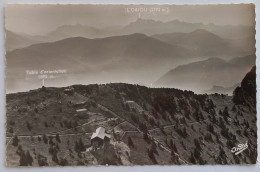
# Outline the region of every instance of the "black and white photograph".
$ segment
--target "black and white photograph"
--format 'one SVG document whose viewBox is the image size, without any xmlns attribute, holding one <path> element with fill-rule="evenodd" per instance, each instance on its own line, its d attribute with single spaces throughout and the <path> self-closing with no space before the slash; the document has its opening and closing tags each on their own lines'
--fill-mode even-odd
<svg viewBox="0 0 260 172">
<path fill-rule="evenodd" d="M 163 165 L 249 165 L 257 163 L 257 119 L 256 96 L 256 69 L 255 4 L 187 5 L 130 4 L 126 5 L 92 4 L 6 4 L 4 9 L 5 35 L 5 67 L 6 119 L 5 167 L 81 166 L 120 166 Z"/>
</svg>

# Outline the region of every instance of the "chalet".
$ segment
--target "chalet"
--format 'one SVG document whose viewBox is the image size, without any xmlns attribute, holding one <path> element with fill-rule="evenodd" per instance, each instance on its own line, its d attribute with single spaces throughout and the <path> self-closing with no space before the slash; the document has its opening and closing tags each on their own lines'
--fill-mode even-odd
<svg viewBox="0 0 260 172">
<path fill-rule="evenodd" d="M 109 142 L 109 141 L 111 137 L 109 134 L 105 133 L 105 128 L 101 127 L 100 127 L 98 128 L 97 128 L 95 132 L 92 134 L 91 139 L 91 145 L 93 146 L 94 150 L 95 148 L 103 146 L 103 145 L 105 142 Z"/>
</svg>

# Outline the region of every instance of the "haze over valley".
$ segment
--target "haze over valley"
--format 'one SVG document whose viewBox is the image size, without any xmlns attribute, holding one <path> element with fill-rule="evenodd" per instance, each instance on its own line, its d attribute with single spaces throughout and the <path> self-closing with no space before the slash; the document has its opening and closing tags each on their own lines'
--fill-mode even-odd
<svg viewBox="0 0 260 172">
<path fill-rule="evenodd" d="M 107 23 L 102 25 L 93 23 L 93 27 L 90 23 L 63 24 L 53 29 L 40 34 L 31 34 L 12 31 L 11 24 L 7 24 L 6 33 L 6 56 L 7 62 L 6 77 L 7 92 L 25 91 L 36 88 L 41 87 L 43 80 L 26 80 L 25 70 L 49 70 L 64 69 L 68 72 L 62 78 L 50 79 L 45 80 L 46 86 L 66 86 L 74 84 L 82 84 L 103 83 L 120 82 L 143 85 L 151 87 L 170 87 L 191 90 L 199 93 L 203 93 L 215 86 L 224 87 L 231 87 L 239 83 L 248 70 L 255 64 L 255 30 L 253 25 L 243 24 L 246 20 L 241 19 L 240 24 L 220 24 L 185 21 L 178 19 L 171 19 L 165 20 L 166 15 L 163 15 L 159 18 L 154 19 L 147 16 L 134 18 L 129 14 L 126 18 L 128 22 L 119 21 L 118 25 L 112 25 Z M 240 65 L 233 64 L 232 61 L 240 61 L 243 59 Z M 230 90 L 227 94 L 232 94 Z"/>
</svg>

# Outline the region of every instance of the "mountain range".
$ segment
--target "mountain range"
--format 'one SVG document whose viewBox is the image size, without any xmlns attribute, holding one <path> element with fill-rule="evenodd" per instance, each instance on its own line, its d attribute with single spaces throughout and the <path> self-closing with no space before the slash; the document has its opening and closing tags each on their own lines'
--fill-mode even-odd
<svg viewBox="0 0 260 172">
<path fill-rule="evenodd" d="M 8 51 L 10 51 L 21 48 L 24 48 L 33 44 L 42 43 L 42 41 L 37 40 L 30 36 L 23 34 L 19 33 L 15 33 L 11 31 L 6 30 L 5 35 L 6 35 L 6 39 L 5 44 L 7 52 Z"/>
<path fill-rule="evenodd" d="M 78 24 L 74 25 L 64 25 L 59 27 L 45 35 L 31 35 L 33 36 L 26 35 L 25 44 L 27 39 L 33 40 L 32 44 L 42 42 L 52 42 L 60 40 L 71 37 L 101 38 L 121 35 L 125 35 L 137 33 L 142 33 L 151 36 L 157 34 L 165 34 L 177 32 L 178 33 L 187 33 L 192 32 L 199 29 L 203 29 L 213 33 L 221 37 L 226 39 L 237 40 L 238 44 L 242 40 L 253 38 L 255 34 L 255 30 L 253 26 L 235 26 L 229 25 L 223 26 L 211 24 L 206 25 L 201 23 L 192 23 L 184 22 L 177 20 L 166 22 L 156 21 L 154 20 L 138 19 L 135 21 L 130 23 L 125 26 L 106 27 L 101 29 L 90 26 Z M 6 31 L 6 44 L 7 50 L 12 50 L 17 48 L 21 48 L 21 46 L 12 43 L 8 40 L 13 38 L 9 35 L 12 31 Z M 22 37 L 26 34 L 21 34 Z"/>
<path fill-rule="evenodd" d="M 196 62 L 189 63 L 184 65 L 181 65 L 169 71 L 156 81 L 153 85 L 163 87 L 171 87 L 183 89 L 193 90 L 198 92 L 202 92 L 209 89 L 214 85 L 222 86 L 225 87 L 229 87 L 240 82 L 245 74 L 255 65 L 256 58 L 254 54 L 249 56 L 242 57 L 231 59 L 233 60 L 226 61 L 222 59 L 218 58 L 209 58 L 209 59 Z"/>
<path fill-rule="evenodd" d="M 149 86 L 153 83 L 155 87 L 166 86 L 187 89 L 200 92 L 211 89 L 213 85 L 224 87 L 230 87 L 238 83 L 241 78 L 255 63 L 255 56 L 247 56 L 255 53 L 255 49 L 254 28 L 249 26 L 219 26 L 212 24 L 207 25 L 199 23 L 188 23 L 175 20 L 168 22 L 163 22 L 151 20 L 139 19 L 125 26 L 108 27 L 104 29 L 98 29 L 94 27 L 79 24 L 75 25 L 65 25 L 60 27 L 46 35 L 30 35 L 6 31 L 6 57 L 7 65 L 6 76 L 7 88 L 12 90 L 22 86 L 27 89 L 41 86 L 41 81 L 29 81 L 25 80 L 25 70 L 44 70 L 66 69 L 68 72 L 65 79 L 61 80 L 48 80 L 49 86 L 63 85 L 99 83 L 122 82 Z"/>
<path fill-rule="evenodd" d="M 144 65 L 139 62 L 145 63 L 150 62 L 157 62 L 162 61 L 164 57 L 165 60 L 182 58 L 191 56 L 188 51 L 184 48 L 169 44 L 142 34 L 137 33 L 135 34 L 127 35 L 93 39 L 78 37 L 69 38 L 56 42 L 35 44 L 25 48 L 15 50 L 7 53 L 7 59 L 8 67 L 13 68 L 28 68 L 33 66 L 36 68 L 60 67 L 67 68 L 72 68 L 74 63 L 76 65 L 94 65 L 100 66 L 106 64 L 114 65 L 114 63 L 121 65 L 125 64 L 130 65 Z"/>
<path fill-rule="evenodd" d="M 188 33 L 180 33 L 178 32 L 162 34 L 153 35 L 153 37 L 162 41 L 169 43 L 169 44 L 181 46 L 186 48 L 201 56 L 236 56 L 240 55 L 241 56 L 251 54 L 255 51 L 254 39 L 245 40 L 245 39 L 239 41 L 230 39 L 224 39 L 219 36 L 208 31 L 203 29 L 199 29 Z M 241 43 L 236 43 L 239 42 Z"/>
<path fill-rule="evenodd" d="M 189 51 L 184 48 L 172 45 L 142 34 L 130 34 L 132 35 L 127 35 L 93 39 L 78 37 L 69 38 L 55 42 L 35 44 L 21 49 L 17 49 L 6 54 L 7 66 L 7 83 L 11 79 L 12 81 L 10 85 L 17 85 L 12 82 L 17 82 L 24 79 L 25 70 L 33 70 L 44 69 L 48 70 L 59 69 L 65 69 L 68 71 L 68 75 L 73 75 L 74 78 L 80 77 L 72 81 L 78 80 L 79 81 L 83 80 L 89 83 L 122 82 L 121 81 L 132 83 L 142 82 L 144 80 L 151 82 L 161 75 L 166 70 L 170 69 L 174 63 L 181 61 L 189 60 L 189 58 L 194 57 Z"/>
<path fill-rule="evenodd" d="M 254 36 L 255 32 L 255 30 L 254 26 L 244 26 L 240 25 L 236 26 L 230 25 L 218 25 L 212 24 L 194 23 L 190 23 L 177 20 L 167 21 L 169 22 L 154 21 L 156 20 L 137 19 L 137 20 L 127 25 L 121 29 L 121 32 L 126 34 L 135 33 L 144 33 L 148 35 L 161 34 L 177 32 L 187 33 L 200 29 L 204 29 L 208 31 L 218 35 L 221 37 L 228 39 L 232 39 L 245 38 L 249 37 Z"/>
</svg>

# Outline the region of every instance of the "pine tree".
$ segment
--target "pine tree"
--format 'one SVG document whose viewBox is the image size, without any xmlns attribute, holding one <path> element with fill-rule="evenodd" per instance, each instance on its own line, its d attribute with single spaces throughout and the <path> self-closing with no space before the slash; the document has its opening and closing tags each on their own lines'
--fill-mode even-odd
<svg viewBox="0 0 260 172">
<path fill-rule="evenodd" d="M 18 144 L 19 140 L 17 136 L 15 135 L 13 139 L 12 145 L 14 146 L 18 146 Z"/>
<path fill-rule="evenodd" d="M 42 137 L 45 144 L 48 144 L 48 139 L 46 135 L 44 133 Z"/>
<path fill-rule="evenodd" d="M 150 143 L 150 140 L 146 131 L 145 133 L 144 131 L 143 136 L 144 140 L 148 143 Z"/>
<path fill-rule="evenodd" d="M 170 148 L 173 149 L 174 143 L 173 145 L 173 141 L 174 140 L 170 139 Z"/>
<path fill-rule="evenodd" d="M 56 137 L 56 141 L 60 143 L 61 142 L 59 134 L 56 134 L 55 139 Z"/>
<path fill-rule="evenodd" d="M 131 137 L 128 137 L 128 144 L 129 146 L 134 148 L 134 145 L 132 140 Z"/>
<path fill-rule="evenodd" d="M 25 153 L 23 151 L 20 156 L 20 161 L 19 159 L 20 166 L 28 166 L 27 158 Z"/>
<path fill-rule="evenodd" d="M 148 149 L 147 152 L 149 157 L 154 164 L 157 164 L 157 161 L 152 150 Z"/>
<path fill-rule="evenodd" d="M 48 166 L 47 159 L 47 158 L 40 154 L 38 154 L 37 157 L 38 161 L 38 165 L 41 166 Z"/>
<path fill-rule="evenodd" d="M 33 157 L 31 156 L 29 151 L 27 150 L 26 156 L 27 162 L 28 165 L 32 166 L 33 161 Z"/>
</svg>

